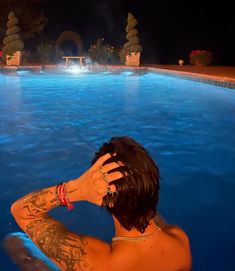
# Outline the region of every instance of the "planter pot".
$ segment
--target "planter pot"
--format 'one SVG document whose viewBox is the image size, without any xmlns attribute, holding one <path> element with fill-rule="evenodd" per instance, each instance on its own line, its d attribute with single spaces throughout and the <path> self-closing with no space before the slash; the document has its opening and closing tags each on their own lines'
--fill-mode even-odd
<svg viewBox="0 0 235 271">
<path fill-rule="evenodd" d="M 15 52 L 12 56 L 10 55 L 6 55 L 6 64 L 9 66 L 19 66 L 21 64 L 22 52 L 20 51 Z"/>
<path fill-rule="evenodd" d="M 127 66 L 139 66 L 140 64 L 140 52 L 136 52 L 131 53 L 131 55 L 126 55 L 126 59 L 125 64 Z"/>
</svg>

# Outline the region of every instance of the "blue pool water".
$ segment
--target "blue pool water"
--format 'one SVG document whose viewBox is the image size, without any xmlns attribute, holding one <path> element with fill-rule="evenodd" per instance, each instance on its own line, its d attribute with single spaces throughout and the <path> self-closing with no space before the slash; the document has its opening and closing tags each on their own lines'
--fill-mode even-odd
<svg viewBox="0 0 235 271">
<path fill-rule="evenodd" d="M 234 202 L 235 186 L 235 90 L 151 73 L 135 74 L 130 72 L 112 73 L 82 73 L 84 74 L 12 72 L 0 75 L 0 167 L 1 171 L 0 182 L 1 188 L 0 237 L 1 241 L 8 233 L 20 231 L 10 214 L 10 205 L 16 199 L 34 190 L 79 176 L 89 165 L 95 151 L 112 136 L 125 135 L 132 137 L 146 147 L 161 169 L 161 189 L 159 209 L 168 222 L 181 226 L 189 236 L 193 255 L 193 270 L 200 271 L 235 270 L 234 258 L 235 236 L 235 206 Z M 53 214 L 74 231 L 94 235 L 109 242 L 113 232 L 112 219 L 105 211 L 85 203 L 79 203 L 71 213 L 61 208 L 55 210 Z M 0 254 L 0 271 L 17 270 L 1 249 Z"/>
</svg>

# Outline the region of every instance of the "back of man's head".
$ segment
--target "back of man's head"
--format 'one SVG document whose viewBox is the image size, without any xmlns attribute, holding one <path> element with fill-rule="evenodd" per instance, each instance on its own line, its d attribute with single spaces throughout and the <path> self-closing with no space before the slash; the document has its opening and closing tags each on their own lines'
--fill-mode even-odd
<svg viewBox="0 0 235 271">
<path fill-rule="evenodd" d="M 159 195 L 159 169 L 144 147 L 131 138 L 126 136 L 121 137 L 112 137 L 109 142 L 103 144 L 103 145 L 95 155 L 92 164 L 101 156 L 107 153 L 113 154 L 111 158 L 106 161 L 106 163 L 115 162 L 123 164 L 118 170 L 123 173 L 124 177 L 111 183 L 115 185 L 117 190 L 112 197 L 104 196 L 102 206 L 105 206 L 111 214 L 115 216 L 123 227 L 128 230 L 135 228 L 141 232 L 144 232 L 150 221 L 156 214 L 156 207 Z"/>
</svg>

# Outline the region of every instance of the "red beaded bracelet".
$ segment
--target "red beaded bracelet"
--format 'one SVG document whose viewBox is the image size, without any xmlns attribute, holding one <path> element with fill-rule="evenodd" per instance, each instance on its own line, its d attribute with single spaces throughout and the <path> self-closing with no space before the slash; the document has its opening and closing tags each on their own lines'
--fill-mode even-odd
<svg viewBox="0 0 235 271">
<path fill-rule="evenodd" d="M 65 183 L 61 183 L 57 185 L 56 189 L 56 193 L 61 206 L 67 206 L 68 210 L 70 210 L 74 208 L 73 204 L 69 201 L 69 199 L 67 195 L 66 186 L 65 188 Z"/>
</svg>

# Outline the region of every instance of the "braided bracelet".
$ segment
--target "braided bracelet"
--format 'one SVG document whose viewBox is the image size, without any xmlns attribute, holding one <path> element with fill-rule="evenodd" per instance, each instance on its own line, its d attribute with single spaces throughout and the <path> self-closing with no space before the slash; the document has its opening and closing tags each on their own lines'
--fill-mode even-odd
<svg viewBox="0 0 235 271">
<path fill-rule="evenodd" d="M 65 183 L 61 183 L 56 186 L 56 194 L 58 201 L 60 204 L 60 206 L 67 206 L 68 210 L 70 210 L 74 208 L 73 204 L 70 202 L 68 197 L 65 185 Z"/>
</svg>

